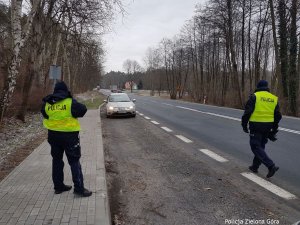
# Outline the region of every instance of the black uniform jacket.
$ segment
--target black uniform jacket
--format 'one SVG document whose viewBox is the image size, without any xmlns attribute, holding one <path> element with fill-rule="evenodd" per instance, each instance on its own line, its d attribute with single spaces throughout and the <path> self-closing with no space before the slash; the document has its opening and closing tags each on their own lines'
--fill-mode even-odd
<svg viewBox="0 0 300 225">
<path fill-rule="evenodd" d="M 243 128 L 247 128 L 248 123 L 249 122 L 249 127 L 251 133 L 257 133 L 268 134 L 271 130 L 273 131 L 277 131 L 279 122 L 281 120 L 282 116 L 280 112 L 279 106 L 278 102 L 277 104 L 274 111 L 274 122 L 253 122 L 249 121 L 249 120 L 255 108 L 256 98 L 255 94 L 251 94 L 246 104 L 244 113 L 242 117 L 242 124 Z M 268 88 L 260 88 L 255 91 L 256 92 L 262 91 L 266 91 L 270 92 Z"/>
</svg>

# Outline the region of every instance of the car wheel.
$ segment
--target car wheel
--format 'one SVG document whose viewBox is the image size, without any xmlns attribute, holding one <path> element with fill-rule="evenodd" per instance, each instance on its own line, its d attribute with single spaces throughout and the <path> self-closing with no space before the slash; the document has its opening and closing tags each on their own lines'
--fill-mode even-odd
<svg viewBox="0 0 300 225">
<path fill-rule="evenodd" d="M 106 114 L 106 118 L 110 118 L 110 115 Z"/>
<path fill-rule="evenodd" d="M 136 117 L 136 114 L 133 114 L 132 117 Z"/>
</svg>

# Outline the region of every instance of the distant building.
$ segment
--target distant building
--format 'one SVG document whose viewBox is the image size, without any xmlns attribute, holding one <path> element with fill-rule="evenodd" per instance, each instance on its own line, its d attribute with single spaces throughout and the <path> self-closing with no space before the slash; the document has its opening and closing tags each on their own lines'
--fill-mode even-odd
<svg viewBox="0 0 300 225">
<path fill-rule="evenodd" d="M 127 82 L 125 84 L 125 89 L 127 90 L 131 90 L 131 83 L 132 83 L 132 90 L 137 90 L 137 84 L 136 83 L 132 81 L 133 82 Z"/>
</svg>

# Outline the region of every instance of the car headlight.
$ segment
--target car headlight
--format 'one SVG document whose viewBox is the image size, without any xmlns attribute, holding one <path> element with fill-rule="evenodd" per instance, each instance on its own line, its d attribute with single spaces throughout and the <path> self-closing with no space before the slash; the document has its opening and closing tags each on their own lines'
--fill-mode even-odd
<svg viewBox="0 0 300 225">
<path fill-rule="evenodd" d="M 114 107 L 110 106 L 108 109 L 112 111 L 113 109 L 114 111 Z"/>
<path fill-rule="evenodd" d="M 132 106 L 127 107 L 125 109 L 127 110 L 131 110 L 135 108 Z"/>
</svg>

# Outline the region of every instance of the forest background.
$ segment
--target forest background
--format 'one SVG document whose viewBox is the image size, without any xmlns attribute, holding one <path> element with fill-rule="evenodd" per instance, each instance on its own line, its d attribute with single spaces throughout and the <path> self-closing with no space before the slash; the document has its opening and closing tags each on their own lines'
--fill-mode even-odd
<svg viewBox="0 0 300 225">
<path fill-rule="evenodd" d="M 124 60 L 124 72 L 116 71 L 104 72 L 105 49 L 102 43 L 102 35 L 110 29 L 110 24 L 116 14 L 125 13 L 121 0 L 32 0 L 28 1 L 18 0 L 11 0 L 9 4 L 0 1 L 0 122 L 6 116 L 15 116 L 24 121 L 27 111 L 39 110 L 42 96 L 52 91 L 53 81 L 49 80 L 49 70 L 51 65 L 61 65 L 63 79 L 74 93 L 80 93 L 94 88 L 99 84 L 104 88 L 114 84 L 124 89 L 126 82 L 137 84 L 140 89 L 149 89 L 152 93 L 166 91 L 172 99 L 187 99 L 197 102 L 205 102 L 215 105 L 243 108 L 249 94 L 253 92 L 258 81 L 263 78 L 269 81 L 271 91 L 279 96 L 282 113 L 299 117 L 299 77 L 300 71 L 299 0 L 210 0 L 204 5 L 197 5 L 194 13 L 174 38 L 163 38 L 157 46 L 150 46 L 144 57 L 144 65 L 139 65 L 135 59 Z"/>
<path fill-rule="evenodd" d="M 144 66 L 140 66 L 135 59 L 128 59 L 124 61 L 123 67 L 125 72 L 112 71 L 103 77 L 103 86 L 107 88 L 113 84 L 123 88 L 126 82 L 133 81 L 139 88 L 151 90 L 151 93 L 167 91 L 171 99 L 187 99 L 198 102 L 243 109 L 249 95 L 255 91 L 258 81 L 264 79 L 268 81 L 271 92 L 279 96 L 281 111 L 285 114 L 299 117 L 299 77 L 300 71 L 299 0 L 210 0 L 203 4 L 197 4 L 195 12 L 174 38 L 163 38 L 157 46 L 150 46 L 144 57 Z"/>
</svg>

